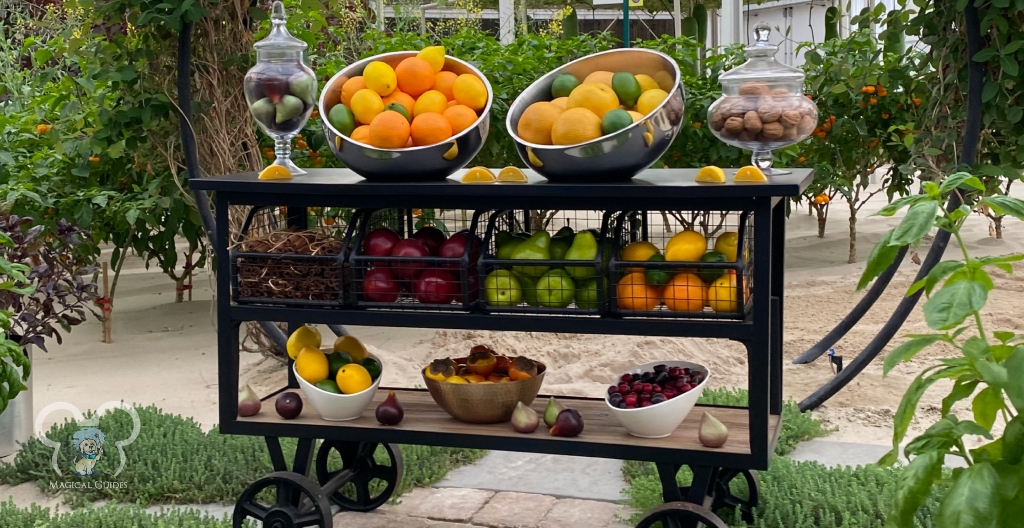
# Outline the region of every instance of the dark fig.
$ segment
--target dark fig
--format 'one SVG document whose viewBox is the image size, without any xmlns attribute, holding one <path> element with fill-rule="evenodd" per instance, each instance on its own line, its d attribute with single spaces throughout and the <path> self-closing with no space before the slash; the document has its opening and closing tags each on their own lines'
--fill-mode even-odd
<svg viewBox="0 0 1024 528">
<path fill-rule="evenodd" d="M 517 403 L 512 415 L 511 422 L 514 430 L 520 433 L 531 433 L 536 430 L 540 422 L 538 413 L 531 408 L 525 405 L 521 401 Z"/>
<path fill-rule="evenodd" d="M 390 391 L 386 399 L 376 408 L 375 415 L 378 422 L 384 425 L 396 425 L 401 422 L 404 416 L 404 411 L 398 401 L 394 391 Z"/>
<path fill-rule="evenodd" d="M 554 397 L 550 397 L 544 413 L 544 422 L 548 427 L 552 427 L 555 424 L 558 414 L 566 408 L 556 401 Z"/>
<path fill-rule="evenodd" d="M 725 444 L 728 438 L 728 429 L 723 423 L 708 413 L 704 411 L 699 427 L 698 438 L 702 445 L 711 448 L 718 448 Z"/>
<path fill-rule="evenodd" d="M 301 413 L 303 406 L 302 399 L 294 392 L 289 391 L 279 395 L 275 403 L 275 409 L 280 416 L 285 419 L 292 419 L 296 417 Z"/>
<path fill-rule="evenodd" d="M 569 408 L 565 409 L 558 413 L 555 423 L 550 430 L 550 434 L 554 436 L 565 437 L 575 437 L 582 433 L 584 426 L 583 419 L 577 410 Z"/>
<path fill-rule="evenodd" d="M 243 388 L 239 390 L 238 397 L 238 415 L 241 417 L 246 417 L 258 414 L 261 409 L 261 402 L 255 393 L 247 383 Z"/>
</svg>

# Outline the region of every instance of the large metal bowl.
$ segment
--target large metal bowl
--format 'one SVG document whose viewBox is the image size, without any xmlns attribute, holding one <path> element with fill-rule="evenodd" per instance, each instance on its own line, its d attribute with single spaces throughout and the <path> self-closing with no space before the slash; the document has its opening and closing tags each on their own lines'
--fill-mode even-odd
<svg viewBox="0 0 1024 528">
<path fill-rule="evenodd" d="M 484 424 L 505 422 L 509 420 L 518 402 L 522 402 L 528 406 L 534 401 L 543 382 L 546 366 L 537 361 L 538 375 L 528 379 L 501 383 L 457 384 L 430 379 L 421 371 L 424 383 L 435 402 L 452 417 L 463 422 Z M 467 357 L 454 360 L 460 364 L 465 364 Z"/>
<path fill-rule="evenodd" d="M 506 126 L 520 156 L 528 166 L 552 182 L 587 183 L 627 181 L 656 162 L 669 147 L 679 130 L 683 119 L 684 97 L 678 65 L 668 56 L 658 52 L 644 49 L 615 49 L 591 55 L 569 63 L 545 75 L 525 90 L 513 103 L 507 115 Z M 635 74 L 645 74 L 655 77 L 656 72 L 668 72 L 672 77 L 672 85 L 666 91 L 670 94 L 660 106 L 643 119 L 619 131 L 580 145 L 566 146 L 538 145 L 523 140 L 517 133 L 519 120 L 527 107 L 536 102 L 551 100 L 551 84 L 560 73 L 571 73 L 582 81 L 590 73 L 601 70 L 615 72 L 625 71 Z"/>
<path fill-rule="evenodd" d="M 342 87 L 350 78 L 361 75 L 366 65 L 373 61 L 382 61 L 394 67 L 405 58 L 416 56 L 417 52 L 405 51 L 379 55 L 362 60 L 347 67 L 330 79 L 321 93 L 319 104 L 320 117 L 328 143 L 335 156 L 353 171 L 370 181 L 395 182 L 415 182 L 440 181 L 467 165 L 478 153 L 488 135 L 490 110 L 493 99 L 493 91 L 486 77 L 470 64 L 447 55 L 444 69 L 460 75 L 468 73 L 478 76 L 484 83 L 488 96 L 487 104 L 474 124 L 443 143 L 436 145 L 398 149 L 382 149 L 354 141 L 343 135 L 329 123 L 327 117 L 334 106 L 340 104 Z"/>
</svg>

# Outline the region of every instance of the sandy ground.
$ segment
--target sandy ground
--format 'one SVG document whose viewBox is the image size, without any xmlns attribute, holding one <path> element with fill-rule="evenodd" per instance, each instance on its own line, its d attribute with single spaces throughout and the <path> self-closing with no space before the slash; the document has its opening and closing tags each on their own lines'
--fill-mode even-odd
<svg viewBox="0 0 1024 528">
<path fill-rule="evenodd" d="M 157 270 L 146 270 L 141 262 L 132 260 L 123 273 L 115 301 L 113 344 L 100 344 L 100 325 L 93 320 L 73 330 L 62 346 L 52 345 L 49 353 L 37 352 L 35 372 L 35 411 L 55 401 L 66 401 L 88 410 L 112 399 L 157 406 L 169 412 L 189 415 L 209 428 L 217 422 L 217 371 L 211 279 L 205 272 L 196 278 L 193 302 L 174 304 L 174 284 Z M 416 386 L 420 368 L 431 358 L 464 355 L 472 344 L 488 344 L 500 352 L 526 355 L 546 362 L 550 368 L 543 392 L 598 396 L 613 376 L 637 363 L 659 359 L 686 359 L 710 366 L 715 386 L 745 387 L 746 363 L 743 348 L 732 342 L 712 340 L 475 332 L 453 330 L 356 328 L 350 330 L 385 359 L 385 386 Z M 838 204 L 824 239 L 816 238 L 816 220 L 798 208 L 787 223 L 785 339 L 785 358 L 795 358 L 839 321 L 861 297 L 854 289 L 864 264 L 847 264 L 847 228 L 844 205 Z M 906 387 L 923 365 L 949 352 L 934 347 L 882 379 L 880 357 L 855 381 L 816 413 L 836 428 L 835 440 L 885 444 L 891 440 L 891 417 Z M 878 304 L 835 349 L 849 361 L 871 340 L 894 308 L 919 267 L 908 260 L 892 286 Z M 1024 307 L 1016 301 L 1024 288 L 1023 265 L 1014 276 L 999 273 L 987 307 L 988 327 L 1022 332 Z M 1024 252 L 1024 224 L 1007 220 L 1002 241 L 990 238 L 987 218 L 971 217 L 966 227 L 964 241 L 976 255 Z M 833 375 L 824 358 L 810 365 L 786 365 L 784 392 L 788 398 L 803 399 Z M 242 354 L 242 377 L 263 394 L 282 385 L 285 377 L 281 364 L 254 354 Z M 875 242 L 899 219 L 866 216 L 883 201 L 866 206 L 858 226 L 859 253 L 863 262 Z M 927 419 L 937 416 L 943 386 L 936 386 L 923 401 Z M 900 334 L 926 331 L 919 307 Z M 949 258 L 959 256 L 959 248 L 951 245 Z M 62 420 L 66 415 L 54 413 L 48 421 Z"/>
</svg>

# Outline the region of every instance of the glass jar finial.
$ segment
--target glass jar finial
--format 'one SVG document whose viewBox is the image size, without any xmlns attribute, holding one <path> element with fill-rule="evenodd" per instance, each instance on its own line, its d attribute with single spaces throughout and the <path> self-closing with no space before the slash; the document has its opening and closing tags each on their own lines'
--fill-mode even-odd
<svg viewBox="0 0 1024 528">
<path fill-rule="evenodd" d="M 274 25 L 283 24 L 286 22 L 286 17 L 284 8 L 283 3 L 279 0 L 278 0 L 273 3 L 272 7 L 271 20 Z"/>
<path fill-rule="evenodd" d="M 754 30 L 755 38 L 755 45 L 769 45 L 770 27 L 767 22 L 761 21 L 756 25 Z"/>
</svg>

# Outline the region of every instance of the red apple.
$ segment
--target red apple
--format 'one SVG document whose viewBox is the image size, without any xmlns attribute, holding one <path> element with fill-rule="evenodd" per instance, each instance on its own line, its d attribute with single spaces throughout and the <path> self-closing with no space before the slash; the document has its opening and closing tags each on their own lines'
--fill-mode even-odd
<svg viewBox="0 0 1024 528">
<path fill-rule="evenodd" d="M 414 239 L 406 239 L 398 242 L 394 247 L 391 253 L 391 257 L 429 257 L 429 251 L 425 245 L 419 241 Z M 426 263 L 422 261 L 407 260 L 401 261 L 392 261 L 390 264 L 399 279 L 406 280 L 414 280 L 426 267 Z"/>
<path fill-rule="evenodd" d="M 398 283 L 391 271 L 386 268 L 375 268 L 364 272 L 362 287 L 365 300 L 371 302 L 396 302 L 399 296 L 399 288 Z"/>
<path fill-rule="evenodd" d="M 432 226 L 426 226 L 415 232 L 411 238 L 418 240 L 426 246 L 430 252 L 431 256 L 437 256 L 441 247 L 447 238 L 441 230 Z"/>
<path fill-rule="evenodd" d="M 469 246 L 469 265 L 475 265 L 479 259 L 482 242 L 478 237 L 465 231 L 460 231 L 449 238 L 441 247 L 438 254 L 439 257 L 460 259 L 466 251 L 467 244 Z M 444 267 L 456 269 L 461 266 L 457 263 L 446 263 Z"/>
<path fill-rule="evenodd" d="M 467 289 L 469 296 L 468 302 L 473 302 L 479 298 L 479 276 L 478 267 L 474 265 L 471 265 L 467 276 L 459 273 L 459 275 L 467 285 Z M 454 296 L 455 294 L 455 301 L 461 303 L 466 302 L 462 294 L 462 285 L 460 283 L 455 285 Z"/>
<path fill-rule="evenodd" d="M 395 232 L 387 228 L 381 228 L 373 231 L 366 235 L 363 245 L 363 254 L 370 256 L 387 256 L 391 255 L 394 247 L 401 239 Z"/>
<path fill-rule="evenodd" d="M 447 271 L 435 268 L 424 271 L 419 277 L 415 284 L 415 296 L 418 301 L 425 304 L 450 304 L 454 299 L 460 287 L 459 283 L 453 275 Z"/>
</svg>

